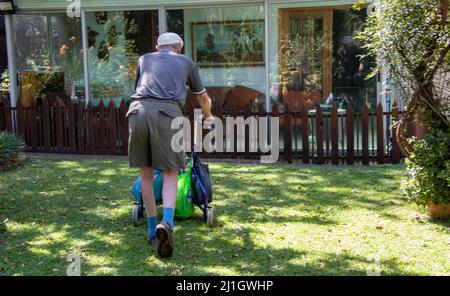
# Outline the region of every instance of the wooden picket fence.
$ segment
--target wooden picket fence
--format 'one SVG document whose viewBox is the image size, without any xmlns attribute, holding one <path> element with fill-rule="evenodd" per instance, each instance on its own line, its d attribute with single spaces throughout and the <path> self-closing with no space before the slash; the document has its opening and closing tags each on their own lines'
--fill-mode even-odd
<svg viewBox="0 0 450 296">
<path fill-rule="evenodd" d="M 109 155 L 126 155 L 128 148 L 128 123 L 125 117 L 127 107 L 124 100 L 117 108 L 112 101 L 107 107 L 102 100 L 97 108 L 91 104 L 73 103 L 67 100 L 56 100 L 55 104 L 50 104 L 45 98 L 41 104 L 24 107 L 18 105 L 15 109 L 7 106 L 0 107 L 0 130 L 7 130 L 12 131 L 14 127 L 17 133 L 25 140 L 28 152 L 58 153 Z"/>
<path fill-rule="evenodd" d="M 402 115 L 395 104 L 391 113 L 384 112 L 382 106 L 378 106 L 376 112 L 370 112 L 366 105 L 362 107 L 362 112 L 354 112 L 350 106 L 344 112 L 333 107 L 330 112 L 318 107 L 314 110 L 301 109 L 294 112 L 286 105 L 273 104 L 272 109 L 269 113 L 261 106 L 256 110 L 249 106 L 243 110 L 225 110 L 215 105 L 214 115 L 222 119 L 225 127 L 226 117 L 241 117 L 246 118 L 252 116 L 256 118 L 270 116 L 279 118 L 280 159 L 289 162 L 299 161 L 306 163 L 338 165 L 360 163 L 367 165 L 371 163 L 399 163 L 402 157 L 395 134 L 392 128 L 392 122 L 399 119 Z M 107 105 L 101 100 L 98 106 L 73 103 L 68 97 L 61 97 L 50 102 L 45 99 L 38 104 L 27 107 L 18 106 L 13 108 L 7 105 L 0 106 L 0 130 L 14 131 L 24 138 L 28 152 L 110 155 L 127 155 L 128 147 L 128 123 L 126 118 L 127 104 L 123 99 L 117 107 L 112 100 Z M 229 159 L 258 159 L 264 154 L 258 148 L 256 153 L 250 149 L 249 126 L 245 126 L 245 147 L 238 147 L 237 134 L 237 127 L 234 125 L 234 149 L 210 153 L 202 152 L 201 156 L 206 158 Z M 192 123 L 192 139 L 194 139 L 193 106 L 183 111 Z M 230 147 L 224 130 L 224 147 Z M 210 131 L 204 130 L 203 137 Z"/>
<path fill-rule="evenodd" d="M 388 163 L 399 164 L 402 157 L 395 131 L 392 124 L 403 116 L 395 103 L 391 112 L 384 112 L 380 103 L 374 112 L 370 112 L 367 105 L 363 105 L 361 113 L 355 113 L 350 105 L 344 112 L 339 113 L 336 106 L 326 113 L 318 106 L 313 115 L 304 106 L 300 112 L 290 112 L 287 107 L 283 115 L 285 119 L 284 130 L 284 159 L 290 162 L 294 159 L 300 159 L 303 163 L 330 164 L 336 165 L 343 164 L 351 165 L 357 162 L 367 165 L 371 162 L 381 164 Z"/>
</svg>

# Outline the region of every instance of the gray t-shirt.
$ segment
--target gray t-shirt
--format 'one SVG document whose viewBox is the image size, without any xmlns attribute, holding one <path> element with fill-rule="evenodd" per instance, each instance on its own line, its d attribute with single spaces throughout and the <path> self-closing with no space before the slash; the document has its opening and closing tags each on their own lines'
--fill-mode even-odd
<svg viewBox="0 0 450 296">
<path fill-rule="evenodd" d="M 176 53 L 167 49 L 163 49 L 158 52 L 151 53 L 141 56 L 138 62 L 136 82 L 135 92 L 131 97 L 137 99 L 151 97 L 161 99 L 169 99 L 179 101 L 184 104 L 186 99 L 187 91 L 186 84 L 196 94 L 200 94 L 206 91 L 201 80 L 198 67 L 194 62 L 184 55 Z"/>
</svg>

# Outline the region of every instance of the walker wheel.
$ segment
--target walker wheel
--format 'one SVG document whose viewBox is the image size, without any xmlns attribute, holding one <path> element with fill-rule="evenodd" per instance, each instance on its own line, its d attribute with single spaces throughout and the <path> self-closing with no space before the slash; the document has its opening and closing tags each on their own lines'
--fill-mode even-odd
<svg viewBox="0 0 450 296">
<path fill-rule="evenodd" d="M 142 220 L 141 218 L 142 218 L 140 214 L 140 205 L 134 205 L 132 209 L 132 222 L 135 227 L 136 227 L 141 224 Z"/>
<path fill-rule="evenodd" d="M 206 210 L 207 210 L 206 216 L 207 214 L 207 220 L 206 222 L 208 227 L 211 228 L 212 228 L 214 219 L 214 212 L 213 207 L 209 206 L 208 206 Z"/>
</svg>

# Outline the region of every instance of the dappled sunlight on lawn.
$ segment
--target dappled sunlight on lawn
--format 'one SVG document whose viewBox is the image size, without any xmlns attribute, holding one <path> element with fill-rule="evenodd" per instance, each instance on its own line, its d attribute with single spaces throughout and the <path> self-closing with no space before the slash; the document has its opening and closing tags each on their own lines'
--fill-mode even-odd
<svg viewBox="0 0 450 296">
<path fill-rule="evenodd" d="M 450 274 L 448 223 L 416 219 L 425 212 L 407 200 L 400 191 L 399 184 L 404 175 L 403 166 L 353 167 L 332 167 L 277 165 L 210 164 L 214 187 L 215 224 L 211 229 L 206 226 L 198 209 L 191 219 L 175 221 L 175 252 L 172 260 L 161 260 L 146 242 L 146 226 L 133 227 L 130 220 L 133 201 L 129 191 L 138 174 L 137 169 L 129 169 L 127 161 L 67 161 L 55 159 L 32 158 L 24 167 L 0 175 L 0 222 L 4 220 L 5 230 L 0 229 L 0 274 L 33 275 L 65 275 L 68 254 L 77 253 L 83 258 L 82 273 L 86 275 L 365 275 L 376 257 L 382 261 L 383 274 Z M 157 210 L 161 217 L 161 206 Z"/>
</svg>

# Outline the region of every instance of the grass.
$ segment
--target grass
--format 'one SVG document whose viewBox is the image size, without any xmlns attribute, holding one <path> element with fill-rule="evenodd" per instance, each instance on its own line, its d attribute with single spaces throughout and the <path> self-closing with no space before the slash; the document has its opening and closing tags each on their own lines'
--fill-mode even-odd
<svg viewBox="0 0 450 296">
<path fill-rule="evenodd" d="M 375 260 L 379 258 L 381 275 L 450 275 L 450 223 L 434 222 L 427 219 L 424 210 L 408 202 L 399 189 L 400 180 L 404 177 L 404 167 L 391 165 L 366 168 L 354 167 L 327 167 L 287 165 L 211 164 L 215 195 L 214 205 L 217 219 L 211 230 L 201 221 L 199 209 L 192 219 L 176 222 L 175 237 L 176 249 L 172 260 L 161 260 L 145 242 L 146 226 L 133 227 L 130 221 L 132 202 L 129 190 L 137 175 L 137 170 L 128 168 L 126 161 L 78 161 L 33 157 L 20 169 L 0 174 L 0 275 L 65 275 L 68 264 L 67 255 L 74 252 L 83 257 L 82 275 L 366 275 L 367 271 L 376 268 Z"/>
</svg>

